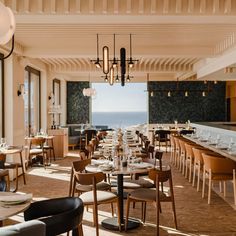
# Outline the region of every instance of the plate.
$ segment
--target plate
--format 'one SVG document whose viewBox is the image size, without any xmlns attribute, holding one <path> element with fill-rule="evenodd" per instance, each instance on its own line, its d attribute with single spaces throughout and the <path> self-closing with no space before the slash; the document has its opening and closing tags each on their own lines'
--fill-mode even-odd
<svg viewBox="0 0 236 236">
<path fill-rule="evenodd" d="M 1 202 L 6 205 L 12 205 L 21 204 L 32 199 L 32 194 L 10 194 L 8 195 L 3 195 L 1 196 L 0 194 L 0 202 Z"/>
</svg>

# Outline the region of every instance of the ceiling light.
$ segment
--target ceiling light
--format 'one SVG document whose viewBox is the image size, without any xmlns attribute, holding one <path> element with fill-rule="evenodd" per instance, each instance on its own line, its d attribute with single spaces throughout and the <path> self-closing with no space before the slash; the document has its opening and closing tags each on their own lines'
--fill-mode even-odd
<svg viewBox="0 0 236 236">
<path fill-rule="evenodd" d="M 114 81 L 119 82 L 119 77 L 120 76 L 116 75 L 116 80 Z"/>
<path fill-rule="evenodd" d="M 106 74 L 104 81 L 107 82 L 108 82 L 108 78 Z"/>
<path fill-rule="evenodd" d="M 2 3 L 0 1 L 0 23 L 1 21 L 0 28 L 0 45 L 4 45 L 10 41 L 12 38 L 12 46 L 10 51 L 8 55 L 0 59 L 5 59 L 9 57 L 12 53 L 14 49 L 14 38 L 15 26 L 16 26 L 15 22 L 15 18 L 13 13 L 11 9 L 7 7 Z"/>
<path fill-rule="evenodd" d="M 104 74 L 108 74 L 109 72 L 109 48 L 106 46 L 104 46 L 103 49 L 103 72 Z"/>
<path fill-rule="evenodd" d="M 97 59 L 94 64 L 95 64 L 96 68 L 101 68 L 101 66 L 99 56 L 99 37 L 97 33 Z"/>
<path fill-rule="evenodd" d="M 115 68 L 111 67 L 110 71 L 109 84 L 112 85 L 114 84 L 114 69 Z"/>
<path fill-rule="evenodd" d="M 130 76 L 128 74 L 126 80 L 128 82 L 130 82 Z"/>
</svg>

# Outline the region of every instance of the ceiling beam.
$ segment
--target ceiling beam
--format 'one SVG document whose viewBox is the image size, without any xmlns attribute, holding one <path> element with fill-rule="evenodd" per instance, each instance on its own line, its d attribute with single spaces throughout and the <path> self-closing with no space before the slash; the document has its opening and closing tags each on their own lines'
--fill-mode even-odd
<svg viewBox="0 0 236 236">
<path fill-rule="evenodd" d="M 18 14 L 15 16 L 18 24 L 22 23 L 27 24 L 43 23 L 52 24 L 76 24 L 74 23 L 81 24 L 109 24 L 107 25 L 116 24 L 130 24 L 128 25 L 135 24 L 133 25 L 141 24 L 145 24 L 145 22 L 148 22 L 148 25 L 165 24 L 173 24 L 173 22 L 176 24 L 186 24 L 186 23 L 195 25 L 202 24 L 222 24 L 235 25 L 236 20 L 236 16 L 229 16 L 225 17 L 224 15 L 220 16 L 202 16 L 200 17 L 196 15 L 180 16 L 158 15 L 124 15 L 120 16 L 114 15 L 101 15 L 98 17 L 95 15 L 85 15 L 71 14 L 65 17 L 64 15 L 44 15 L 44 17 L 41 15 L 36 15 L 32 16 L 28 14 L 22 15 Z M 55 5 L 54 10 L 55 12 Z"/>
<path fill-rule="evenodd" d="M 118 14 L 119 12 L 119 1 L 118 0 L 114 0 L 114 14 Z"/>
<path fill-rule="evenodd" d="M 127 14 L 130 14 L 131 13 L 132 5 L 132 1 L 131 0 L 127 0 L 126 11 Z"/>
<path fill-rule="evenodd" d="M 80 13 L 81 11 L 81 0 L 75 0 L 75 11 L 76 13 Z"/>
</svg>

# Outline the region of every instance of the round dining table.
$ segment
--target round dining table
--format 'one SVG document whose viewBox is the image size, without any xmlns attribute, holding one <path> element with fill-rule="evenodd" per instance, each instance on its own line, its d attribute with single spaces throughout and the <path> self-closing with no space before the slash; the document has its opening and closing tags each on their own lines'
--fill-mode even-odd
<svg viewBox="0 0 236 236">
<path fill-rule="evenodd" d="M 0 202 L 0 226 L 2 226 L 3 222 L 3 220 L 7 220 L 6 219 L 19 213 L 24 211 L 30 206 L 31 202 L 30 200 L 26 200 L 21 203 L 17 204 L 5 204 L 7 203 Z M 17 193 L 7 192 L 0 192 L 0 198 L 1 196 L 8 197 L 6 196 L 12 197 L 16 197 L 16 198 L 21 195 Z"/>
<path fill-rule="evenodd" d="M 91 172 L 98 172 L 98 171 L 102 172 L 106 174 L 112 174 L 117 175 L 117 195 L 119 199 L 120 215 L 120 220 L 122 228 L 123 229 L 124 229 L 125 221 L 126 220 L 124 216 L 124 191 L 123 180 L 123 176 L 129 174 L 140 174 L 147 173 L 148 170 L 154 168 L 154 165 L 147 163 L 143 164 L 143 168 L 141 164 L 141 162 L 136 168 L 134 164 L 131 164 L 126 167 L 122 167 L 122 165 L 118 165 L 120 166 L 111 170 L 103 170 L 98 167 L 100 166 L 93 165 L 89 165 L 85 167 L 86 171 Z M 119 230 L 119 226 L 117 217 L 112 217 L 106 219 L 102 221 L 102 226 L 105 228 L 112 230 Z M 136 228 L 140 225 L 140 221 L 136 219 L 130 218 L 128 219 L 127 230 L 128 230 Z"/>
</svg>

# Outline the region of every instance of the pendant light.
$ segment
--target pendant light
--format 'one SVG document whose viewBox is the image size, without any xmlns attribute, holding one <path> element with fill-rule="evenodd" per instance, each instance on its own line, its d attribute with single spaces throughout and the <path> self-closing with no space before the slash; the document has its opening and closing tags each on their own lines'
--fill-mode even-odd
<svg viewBox="0 0 236 236">
<path fill-rule="evenodd" d="M 109 48 L 106 46 L 104 46 L 103 49 L 103 72 L 104 74 L 108 74 L 109 72 Z"/>
<path fill-rule="evenodd" d="M 102 68 L 101 67 L 99 56 L 99 38 L 98 37 L 99 37 L 97 33 L 97 58 L 97 59 L 94 64 L 96 64 L 94 65 L 98 68 Z"/>
<path fill-rule="evenodd" d="M 134 64 L 133 60 L 132 59 L 132 44 L 131 33 L 130 36 L 130 59 L 128 63 L 129 67 L 129 68 L 133 68 Z"/>
<path fill-rule="evenodd" d="M 117 66 L 117 61 L 115 55 L 115 33 L 114 35 L 114 45 L 113 43 L 114 51 L 114 56 L 112 66 L 114 68 L 118 67 Z"/>
</svg>

